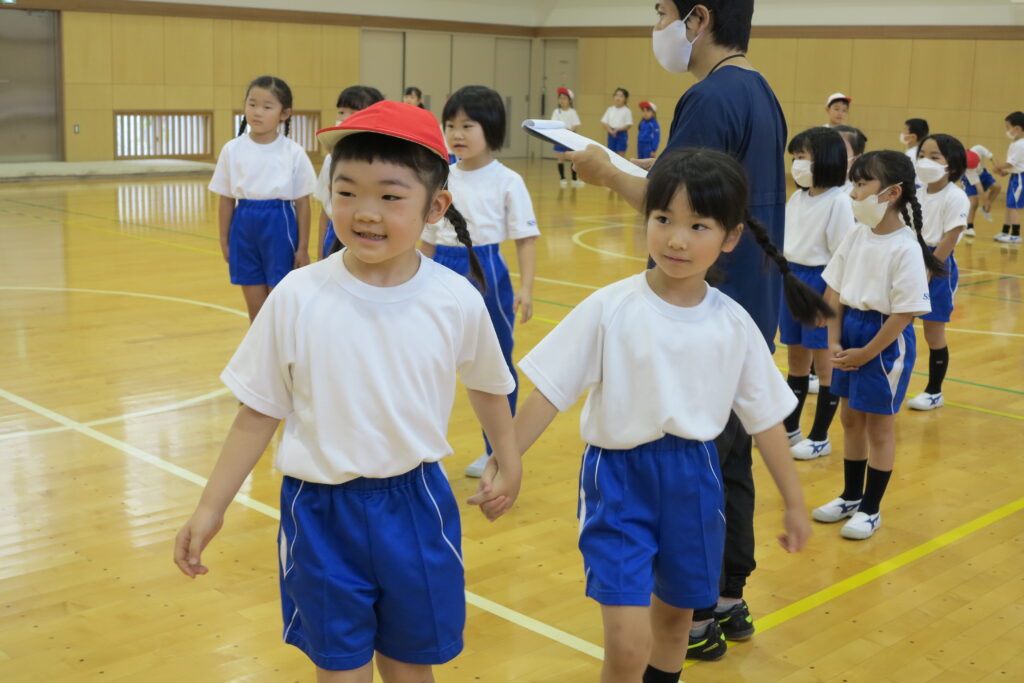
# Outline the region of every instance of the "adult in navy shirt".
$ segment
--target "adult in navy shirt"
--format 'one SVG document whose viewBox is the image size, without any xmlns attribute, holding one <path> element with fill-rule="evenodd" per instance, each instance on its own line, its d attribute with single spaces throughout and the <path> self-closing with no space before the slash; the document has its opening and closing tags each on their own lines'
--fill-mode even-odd
<svg viewBox="0 0 1024 683">
<path fill-rule="evenodd" d="M 775 245 L 783 245 L 786 195 L 784 156 L 787 130 L 782 110 L 769 84 L 745 57 L 751 29 L 754 0 L 659 0 L 656 6 L 658 18 L 652 40 L 658 63 L 671 72 L 689 72 L 698 80 L 679 98 L 665 151 L 689 147 L 704 147 L 730 153 L 746 168 L 750 189 L 750 213 L 764 224 Z M 742 592 L 747 578 L 755 568 L 753 524 L 754 498 L 750 439 L 733 413 L 724 433 L 716 440 L 724 480 L 727 532 L 718 604 L 695 610 L 687 658 L 714 660 L 726 654 L 725 638 L 743 640 L 755 632 Z M 745 231 L 738 249 L 718 259 L 724 278 L 715 285 L 740 303 L 754 319 L 771 349 L 777 328 L 781 281 L 778 271 L 766 261 L 751 232 Z M 582 181 L 611 188 L 641 212 L 647 181 L 614 169 L 601 149 L 594 147 L 570 155 Z M 656 643 L 651 659 L 651 676 L 674 675 L 671 654 Z M 658 160 L 636 161 L 648 169 Z"/>
</svg>

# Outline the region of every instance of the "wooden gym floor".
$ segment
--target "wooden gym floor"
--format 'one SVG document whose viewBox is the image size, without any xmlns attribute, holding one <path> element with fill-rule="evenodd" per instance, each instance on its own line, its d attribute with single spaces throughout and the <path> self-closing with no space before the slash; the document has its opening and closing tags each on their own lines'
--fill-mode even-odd
<svg viewBox="0 0 1024 683">
<path fill-rule="evenodd" d="M 264 456 L 205 556 L 212 573 L 190 582 L 171 563 L 172 538 L 193 507 L 238 405 L 217 378 L 247 327 L 241 294 L 229 284 L 216 237 L 216 205 L 200 177 L 167 180 L 85 181 L 0 185 L 0 665 L 2 681 L 310 681 L 313 668 L 300 652 L 281 643 L 275 539 L 279 477 Z M 786 556 L 773 540 L 781 524 L 778 498 L 761 463 L 755 464 L 759 568 L 746 590 L 759 632 L 749 643 L 731 645 L 725 660 L 686 669 L 687 681 L 1024 681 L 1024 507 L 1021 438 L 1024 434 L 1024 329 L 1021 250 L 991 241 L 1002 220 L 1001 208 L 992 224 L 978 218 L 979 236 L 957 247 L 962 279 L 950 331 L 951 362 L 943 410 L 899 414 L 897 468 L 884 504 L 886 524 L 873 539 L 858 543 L 841 540 L 837 527 L 820 526 L 805 553 Z M 492 526 L 472 507 L 462 510 L 469 606 L 465 652 L 436 673 L 439 681 L 595 681 L 600 667 L 601 624 L 597 605 L 584 597 L 575 515 L 579 406 L 557 420 L 528 456 L 523 491 L 515 510 Z M 559 189 L 553 164 L 510 163 L 527 177 L 542 228 L 534 320 L 517 329 L 517 359 L 592 290 L 636 272 L 644 262 L 644 238 L 630 207 L 600 188 Z M 476 486 L 460 473 L 480 451 L 478 431 L 464 395 L 459 395 L 449 435 L 457 453 L 447 463 L 457 495 L 464 500 Z M 838 419 L 831 430 L 837 453 L 799 466 L 809 506 L 831 499 L 841 486 L 842 434 Z M 911 396 L 925 386 L 927 354 L 921 334 Z"/>
</svg>

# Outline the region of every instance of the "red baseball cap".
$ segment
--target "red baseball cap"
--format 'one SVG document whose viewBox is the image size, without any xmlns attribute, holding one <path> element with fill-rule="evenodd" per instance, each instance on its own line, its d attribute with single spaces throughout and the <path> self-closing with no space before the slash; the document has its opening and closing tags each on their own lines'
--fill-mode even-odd
<svg viewBox="0 0 1024 683">
<path fill-rule="evenodd" d="M 560 87 L 556 90 L 558 95 L 564 94 L 568 96 L 570 100 L 574 100 L 574 94 L 572 90 L 566 87 Z"/>
<path fill-rule="evenodd" d="M 649 109 L 652 111 L 657 112 L 657 108 L 655 104 L 651 102 L 647 101 L 643 101 L 639 103 L 639 109 Z"/>
<path fill-rule="evenodd" d="M 980 162 L 980 158 L 978 154 L 972 150 L 966 150 L 967 164 L 967 169 L 973 169 L 978 168 Z"/>
<path fill-rule="evenodd" d="M 355 133 L 368 132 L 400 138 L 423 146 L 435 153 L 447 163 L 449 156 L 439 124 L 430 111 L 413 105 L 383 100 L 352 114 L 340 125 L 322 129 L 317 131 L 317 140 L 329 150 L 342 138 Z"/>
</svg>

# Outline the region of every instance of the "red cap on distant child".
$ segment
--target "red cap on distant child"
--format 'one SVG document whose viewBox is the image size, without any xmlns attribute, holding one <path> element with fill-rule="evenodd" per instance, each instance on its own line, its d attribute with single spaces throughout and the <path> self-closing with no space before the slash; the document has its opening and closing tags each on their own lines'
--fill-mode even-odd
<svg viewBox="0 0 1024 683">
<path fill-rule="evenodd" d="M 651 102 L 647 101 L 643 101 L 639 103 L 639 109 L 649 109 L 654 112 L 657 113 L 657 108 L 655 104 Z"/>
<path fill-rule="evenodd" d="M 980 164 L 980 158 L 978 154 L 972 150 L 966 150 L 967 164 L 967 168 L 972 170 L 977 168 Z"/>
<path fill-rule="evenodd" d="M 423 146 L 440 156 L 447 164 L 448 154 L 444 139 L 437 121 L 429 110 L 412 105 L 384 100 L 352 114 L 340 125 L 322 129 L 317 131 L 317 139 L 330 151 L 341 138 L 355 133 L 368 132 L 400 138 Z"/>
<path fill-rule="evenodd" d="M 566 87 L 560 87 L 556 90 L 558 95 L 564 94 L 568 96 L 570 100 L 574 100 L 574 94 L 572 90 Z"/>
</svg>

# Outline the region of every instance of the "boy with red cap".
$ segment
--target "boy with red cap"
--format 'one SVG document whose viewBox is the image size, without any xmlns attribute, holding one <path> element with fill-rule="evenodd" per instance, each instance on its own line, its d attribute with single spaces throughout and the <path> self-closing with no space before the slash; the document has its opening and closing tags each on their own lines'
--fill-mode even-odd
<svg viewBox="0 0 1024 683">
<path fill-rule="evenodd" d="M 639 105 L 642 117 L 638 127 L 638 135 L 637 139 L 638 149 L 638 159 L 654 158 L 660 143 L 660 126 L 656 117 L 657 108 L 654 103 L 647 101 L 642 101 Z"/>
</svg>

